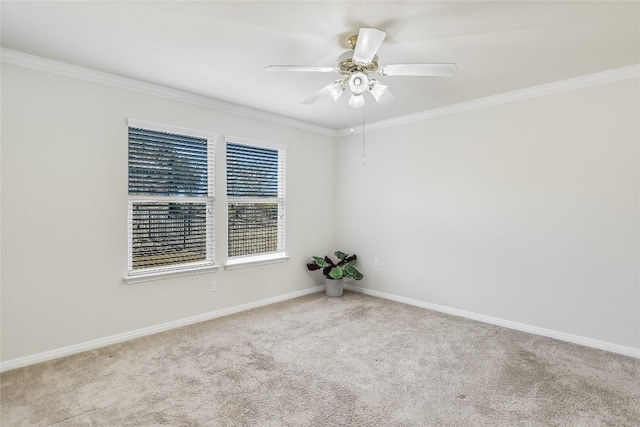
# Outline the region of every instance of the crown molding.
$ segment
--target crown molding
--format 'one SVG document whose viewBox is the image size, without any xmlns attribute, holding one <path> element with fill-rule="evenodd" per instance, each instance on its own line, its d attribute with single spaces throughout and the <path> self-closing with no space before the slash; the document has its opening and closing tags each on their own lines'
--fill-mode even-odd
<svg viewBox="0 0 640 427">
<path fill-rule="evenodd" d="M 101 84 L 187 103 L 241 116 L 273 123 L 332 137 L 336 137 L 336 130 L 281 116 L 233 104 L 179 90 L 169 88 L 111 74 L 69 64 L 9 49 L 3 48 L 0 51 L 0 62 L 38 70 Z"/>
<path fill-rule="evenodd" d="M 332 137 L 340 137 L 362 132 L 362 125 L 337 130 L 320 126 L 278 115 L 186 92 L 73 65 L 5 48 L 0 48 L 0 62 L 34 69 L 124 89 L 192 104 L 219 111 L 268 122 Z M 378 130 L 497 105 L 618 81 L 640 77 L 640 63 L 628 66 L 505 93 L 380 121 L 365 124 L 366 131 Z"/>
<path fill-rule="evenodd" d="M 398 117 L 381 121 L 366 123 L 365 127 L 367 131 L 377 130 L 454 114 L 479 109 L 512 102 L 594 86 L 629 79 L 640 77 L 640 64 L 633 65 L 550 83 L 469 101 Z M 337 136 L 341 137 L 356 133 L 362 133 L 363 125 L 341 129 L 337 131 Z"/>
</svg>

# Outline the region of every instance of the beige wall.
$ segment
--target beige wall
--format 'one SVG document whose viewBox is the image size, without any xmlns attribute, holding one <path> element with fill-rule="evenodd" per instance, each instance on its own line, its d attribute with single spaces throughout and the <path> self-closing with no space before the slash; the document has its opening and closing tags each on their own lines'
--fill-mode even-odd
<svg viewBox="0 0 640 427">
<path fill-rule="evenodd" d="M 366 278 L 355 285 L 380 292 L 631 348 L 640 349 L 639 152 L 639 79 L 630 79 L 446 116 L 366 133 L 366 166 L 361 165 L 362 135 L 340 137 L 337 150 L 339 191 L 336 200 L 337 244 L 358 252 Z M 373 267 L 374 257 L 379 257 L 380 267 Z"/>
<path fill-rule="evenodd" d="M 2 219 L 1 324 L 2 360 L 6 361 L 156 325 L 295 292 L 321 284 L 321 276 L 308 273 L 303 266 L 310 255 L 333 249 L 333 199 L 308 197 L 308 188 L 313 182 L 333 183 L 334 138 L 267 122 L 220 112 L 199 106 L 11 65 L 2 64 L 2 157 L 1 161 Z M 214 273 L 128 285 L 123 280 L 127 265 L 127 117 L 207 131 L 268 141 L 287 145 L 287 250 L 291 257 L 288 262 L 229 271 L 221 269 Z M 217 158 L 216 251 L 219 262 L 224 262 L 225 248 L 224 159 L 220 154 Z M 211 280 L 217 281 L 217 292 L 210 293 Z"/>
<path fill-rule="evenodd" d="M 640 350 L 639 80 L 627 80 L 470 111 L 366 133 L 366 165 L 361 165 L 362 136 L 331 137 L 159 97 L 16 66 L 2 64 L 1 216 L 1 358 L 4 362 L 304 290 L 322 283 L 321 276 L 303 269 L 309 256 L 339 249 L 358 253 L 365 280 L 355 283 L 367 289 Z M 127 117 L 287 145 L 287 249 L 292 258 L 285 263 L 128 285 L 122 279 L 126 271 Z M 224 159 L 218 155 L 216 247 L 219 262 L 225 261 Z M 335 198 L 311 195 L 308 189 L 318 183 L 337 189 Z M 210 281 L 217 280 L 218 292 L 209 292 Z M 372 266 L 376 256 L 381 266 Z"/>
</svg>

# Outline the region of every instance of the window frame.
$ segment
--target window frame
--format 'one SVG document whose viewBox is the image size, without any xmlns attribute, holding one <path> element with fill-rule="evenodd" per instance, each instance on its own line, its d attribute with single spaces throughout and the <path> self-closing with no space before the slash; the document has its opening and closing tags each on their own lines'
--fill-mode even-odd
<svg viewBox="0 0 640 427">
<path fill-rule="evenodd" d="M 286 251 L 286 161 L 287 145 L 229 135 L 224 135 L 225 175 L 225 200 L 226 260 L 224 265 L 226 270 L 283 262 L 290 258 Z M 278 150 L 278 194 L 276 198 L 270 197 L 235 197 L 227 195 L 228 184 L 227 179 L 228 175 L 227 152 L 227 144 L 235 144 Z M 229 220 L 228 215 L 230 203 L 278 203 L 278 213 L 277 250 L 272 252 L 229 257 Z"/>
<path fill-rule="evenodd" d="M 216 133 L 197 130 L 136 119 L 128 118 L 126 122 L 127 138 L 127 147 L 129 151 L 129 129 L 134 128 L 198 138 L 207 139 L 207 196 L 177 196 L 138 194 L 129 194 L 129 178 L 127 178 L 127 272 L 124 278 L 127 283 L 131 284 L 153 280 L 213 272 L 220 267 L 216 264 L 215 247 L 215 148 L 220 136 Z M 139 269 L 133 269 L 133 204 L 142 202 L 185 203 L 206 204 L 206 256 L 204 261 L 198 261 L 187 263 Z M 127 160 L 127 169 L 129 166 L 129 160 Z"/>
</svg>

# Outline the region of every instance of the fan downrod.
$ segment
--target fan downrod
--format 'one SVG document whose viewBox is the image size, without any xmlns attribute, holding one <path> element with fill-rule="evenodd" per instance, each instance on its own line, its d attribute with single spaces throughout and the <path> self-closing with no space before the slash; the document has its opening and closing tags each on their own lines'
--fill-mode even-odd
<svg viewBox="0 0 640 427">
<path fill-rule="evenodd" d="M 355 48 L 358 36 L 357 34 L 351 36 L 347 39 L 347 43 L 353 51 Z"/>
</svg>

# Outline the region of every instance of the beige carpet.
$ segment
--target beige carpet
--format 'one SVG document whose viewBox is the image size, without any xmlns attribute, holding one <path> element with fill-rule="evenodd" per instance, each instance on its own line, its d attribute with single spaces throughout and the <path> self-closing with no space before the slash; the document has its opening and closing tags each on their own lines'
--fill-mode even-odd
<svg viewBox="0 0 640 427">
<path fill-rule="evenodd" d="M 348 291 L 344 297 L 329 299 L 320 293 L 38 365 L 6 372 L 1 375 L 1 426 L 448 426 L 600 426 L 640 426 L 640 360 L 630 358 L 438 313 Z"/>
</svg>

